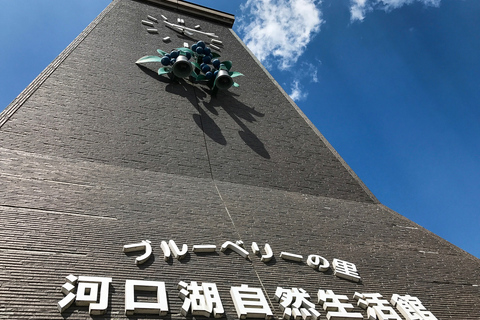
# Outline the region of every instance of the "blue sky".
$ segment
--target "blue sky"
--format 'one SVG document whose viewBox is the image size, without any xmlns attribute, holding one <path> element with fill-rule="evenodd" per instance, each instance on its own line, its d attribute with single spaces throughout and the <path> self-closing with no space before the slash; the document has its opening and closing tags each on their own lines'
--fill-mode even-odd
<svg viewBox="0 0 480 320">
<path fill-rule="evenodd" d="M 234 14 L 237 18 L 234 29 L 264 64 L 280 84 L 382 203 L 472 254 L 480 258 L 480 107 L 480 1 L 476 0 L 234 0 L 226 1 L 198 0 L 192 2 Z M 4 108 L 109 4 L 110 0 L 3 1 L 0 13 L 0 111 Z"/>
</svg>

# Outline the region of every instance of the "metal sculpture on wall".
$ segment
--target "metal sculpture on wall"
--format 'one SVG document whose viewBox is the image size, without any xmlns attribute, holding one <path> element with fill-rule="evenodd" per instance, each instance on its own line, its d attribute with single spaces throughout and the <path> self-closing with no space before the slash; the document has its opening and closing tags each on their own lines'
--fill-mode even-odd
<svg viewBox="0 0 480 320">
<path fill-rule="evenodd" d="M 209 45 L 201 40 L 190 46 L 185 42 L 183 47 L 173 49 L 169 53 L 160 49 L 157 49 L 159 56 L 144 56 L 137 60 L 136 64 L 155 62 L 163 65 L 158 70 L 159 75 L 167 74 L 172 80 L 187 78 L 192 81 L 204 82 L 212 89 L 212 95 L 214 95 L 220 90 L 228 90 L 231 86 L 238 87 L 238 83 L 234 82 L 233 78 L 244 75 L 242 73 L 231 71 L 232 65 L 232 61 L 227 60 L 223 61 L 219 61 L 220 54 L 211 49 L 220 50 L 219 46 L 223 45 L 222 41 L 215 39 L 211 39 Z M 200 31 L 200 26 L 198 25 L 193 28 L 188 28 L 184 26 L 185 20 L 178 18 L 178 24 L 169 23 L 166 17 L 162 15 L 166 27 L 187 36 L 192 37 L 195 33 L 207 36 L 210 38 L 219 38 L 213 33 Z M 147 26 L 147 33 L 158 33 L 158 29 L 154 28 L 154 23 L 158 23 L 158 20 L 152 16 L 148 15 L 147 18 L 151 21 L 142 20 L 142 24 Z M 164 37 L 163 42 L 170 42 L 170 37 Z"/>
</svg>

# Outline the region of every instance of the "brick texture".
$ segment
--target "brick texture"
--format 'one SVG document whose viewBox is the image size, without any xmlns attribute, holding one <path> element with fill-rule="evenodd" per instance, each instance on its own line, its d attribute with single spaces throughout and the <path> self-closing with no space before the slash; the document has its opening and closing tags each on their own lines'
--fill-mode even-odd
<svg viewBox="0 0 480 320">
<path fill-rule="evenodd" d="M 417 296 L 438 319 L 478 319 L 480 315 L 480 264 L 479 260 L 380 204 L 322 137 L 312 129 L 295 107 L 227 27 L 140 1 L 115 0 L 50 68 L 0 116 L 0 285 L 0 319 L 89 319 L 88 307 L 72 306 L 60 315 L 55 304 L 64 297 L 60 290 L 68 274 L 113 277 L 106 319 L 155 319 L 153 315 L 126 317 L 124 313 L 124 286 L 127 279 L 165 281 L 170 311 L 166 319 L 185 319 L 180 313 L 181 302 L 176 286 L 179 281 L 216 282 L 228 319 L 238 319 L 229 291 L 230 287 L 243 284 L 264 289 L 277 319 L 282 313 L 273 298 L 277 286 L 305 288 L 315 302 L 319 288 L 352 297 L 355 292 L 378 292 L 388 299 L 393 293 Z M 189 26 L 200 24 L 203 31 L 214 31 L 224 43 L 221 52 L 222 58 L 233 61 L 233 69 L 246 75 L 235 79 L 241 86 L 211 97 L 206 85 L 185 81 L 173 84 L 167 77 L 156 75 L 157 65 L 137 66 L 134 62 L 143 55 L 156 55 L 156 49 L 169 50 L 193 41 L 159 24 L 159 34 L 149 34 L 141 21 L 148 15 L 159 17 L 163 14 L 172 21 L 181 16 Z M 331 262 L 336 258 L 355 263 L 363 281 L 355 283 L 334 276 L 332 270 L 317 272 L 302 263 L 284 261 L 279 256 L 282 251 L 304 255 L 319 254 Z M 249 261 L 230 251 L 223 253 L 219 249 L 224 242 L 240 240 L 249 248 L 252 241 L 273 246 L 274 259 L 265 265 L 253 253 Z M 136 266 L 134 260 L 137 254 L 123 254 L 121 246 L 147 239 L 152 240 L 153 256 L 144 265 Z M 160 243 L 170 239 L 189 245 L 189 253 L 184 260 L 163 260 Z M 195 254 L 190 250 L 193 244 L 216 244 L 217 253 Z M 326 312 L 317 304 L 322 320 L 326 319 Z M 169 44 L 161 41 L 166 35 L 173 39 Z M 355 311 L 367 316 L 364 310 L 355 307 Z"/>
</svg>

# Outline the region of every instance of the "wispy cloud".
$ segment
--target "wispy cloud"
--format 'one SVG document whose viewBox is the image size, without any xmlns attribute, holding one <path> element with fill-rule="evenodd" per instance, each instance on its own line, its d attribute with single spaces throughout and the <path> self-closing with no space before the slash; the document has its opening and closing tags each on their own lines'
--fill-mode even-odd
<svg viewBox="0 0 480 320">
<path fill-rule="evenodd" d="M 364 19 L 367 12 L 375 9 L 379 9 L 383 10 L 388 11 L 399 8 L 405 5 L 411 4 L 415 2 L 420 2 L 426 6 L 439 7 L 441 0 L 350 0 L 351 5 L 350 8 L 351 17 L 351 21 L 361 21 Z"/>
<path fill-rule="evenodd" d="M 289 83 L 290 87 L 290 91 L 289 95 L 295 102 L 306 100 L 308 95 L 308 91 L 315 87 L 319 82 L 319 78 L 318 73 L 319 67 L 322 64 L 320 60 L 316 59 L 316 64 L 306 61 L 302 61 L 290 74 L 293 80 Z M 284 84 L 284 88 L 288 87 Z"/>
<path fill-rule="evenodd" d="M 378 2 L 385 7 L 384 8 L 384 9 L 389 10 L 399 8 L 403 6 L 403 5 L 410 4 L 414 2 L 418 2 L 422 3 L 427 6 L 432 6 L 437 7 L 441 4 L 440 3 L 441 0 L 379 0 Z"/>
<path fill-rule="evenodd" d="M 274 65 L 283 70 L 287 69 L 296 63 L 305 50 L 308 44 L 319 31 L 322 23 L 321 12 L 318 7 L 322 1 L 310 0 L 248 0 L 245 4 L 241 6 L 242 11 L 242 15 L 239 20 L 240 24 L 239 29 L 243 35 L 243 40 L 261 62 L 268 66 Z"/>
<path fill-rule="evenodd" d="M 318 77 L 318 73 L 316 69 L 312 72 L 312 82 L 317 83 L 319 82 Z"/>
<path fill-rule="evenodd" d="M 303 88 L 300 84 L 299 80 L 294 80 L 291 85 L 291 92 L 289 95 L 293 101 L 301 101 L 306 99 L 308 95 L 308 92 L 304 92 L 303 89 Z"/>
<path fill-rule="evenodd" d="M 319 82 L 318 75 L 318 67 L 313 64 L 314 63 L 306 62 L 302 62 L 300 67 L 298 70 L 302 74 L 298 74 L 296 75 L 297 79 L 299 76 L 302 77 L 309 78 L 310 82 L 317 83 Z M 321 64 L 321 62 L 318 63 Z"/>
</svg>

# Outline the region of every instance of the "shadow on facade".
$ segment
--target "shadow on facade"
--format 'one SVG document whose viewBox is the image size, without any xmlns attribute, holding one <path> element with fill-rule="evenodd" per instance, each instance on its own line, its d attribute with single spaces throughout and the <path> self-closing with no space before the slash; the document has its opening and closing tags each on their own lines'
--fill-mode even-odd
<svg viewBox="0 0 480 320">
<path fill-rule="evenodd" d="M 271 159 L 270 155 L 265 146 L 258 136 L 249 129 L 245 122 L 252 123 L 257 121 L 256 117 L 263 117 L 264 114 L 238 101 L 230 91 L 220 91 L 216 97 L 211 97 L 208 89 L 195 90 L 199 88 L 181 79 L 177 82 L 165 76 L 160 76 L 154 71 L 141 65 L 137 65 L 141 70 L 151 77 L 167 84 L 165 90 L 170 93 L 181 96 L 188 99 L 190 103 L 194 106 L 198 113 L 193 115 L 193 119 L 199 128 L 212 140 L 221 145 L 227 145 L 227 141 L 221 129 L 210 115 L 205 111 L 207 110 L 214 115 L 219 115 L 217 108 L 222 108 L 234 121 L 241 129 L 238 133 L 240 137 L 251 150 L 266 159 Z"/>
<path fill-rule="evenodd" d="M 210 97 L 208 101 L 203 101 L 204 107 L 214 115 L 218 115 L 217 108 L 222 108 L 234 121 L 240 128 L 239 135 L 246 145 L 263 158 L 270 159 L 270 155 L 267 150 L 264 144 L 255 133 L 252 132 L 244 122 L 252 123 L 257 121 L 256 117 L 264 117 L 263 113 L 259 112 L 253 108 L 246 105 L 234 98 L 234 94 L 229 91 L 220 91 L 217 97 Z M 200 105 L 199 110 L 200 112 Z"/>
</svg>

